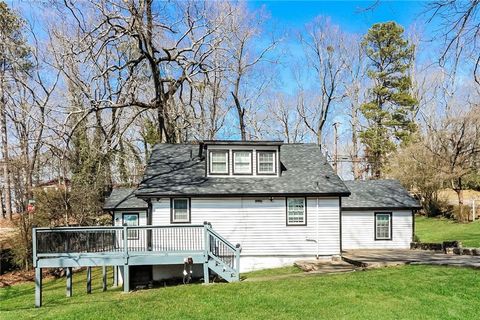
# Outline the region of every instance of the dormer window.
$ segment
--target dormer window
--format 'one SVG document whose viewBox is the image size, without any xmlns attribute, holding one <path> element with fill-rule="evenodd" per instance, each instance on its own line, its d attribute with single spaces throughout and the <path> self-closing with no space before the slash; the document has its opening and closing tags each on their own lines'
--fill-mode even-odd
<svg viewBox="0 0 480 320">
<path fill-rule="evenodd" d="M 233 158 L 234 162 L 233 171 L 234 174 L 248 174 L 246 175 L 252 174 L 252 152 L 250 151 L 244 151 L 237 150 L 233 151 Z"/>
<path fill-rule="evenodd" d="M 257 154 L 257 173 L 260 174 L 276 174 L 276 165 L 275 152 L 273 151 L 258 151 Z"/>
<path fill-rule="evenodd" d="M 210 174 L 215 174 L 228 175 L 229 173 L 228 162 L 229 164 L 229 151 L 227 150 L 213 150 L 209 152 L 210 166 Z"/>
</svg>

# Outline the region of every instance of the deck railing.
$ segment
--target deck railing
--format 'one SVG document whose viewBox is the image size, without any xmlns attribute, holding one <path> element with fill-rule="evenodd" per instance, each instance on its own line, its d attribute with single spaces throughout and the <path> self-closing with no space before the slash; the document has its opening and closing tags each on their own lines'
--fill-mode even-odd
<svg viewBox="0 0 480 320">
<path fill-rule="evenodd" d="M 240 245 L 234 246 L 211 228 L 212 227 L 207 228 L 207 232 L 209 248 L 209 254 L 212 259 L 218 260 L 226 266 L 234 270 L 239 270 Z"/>
<path fill-rule="evenodd" d="M 48 228 L 36 228 L 33 235 L 35 252 L 37 256 L 47 255 L 50 256 L 57 254 L 90 253 L 138 252 L 152 251 L 157 252 L 204 251 L 204 225 L 180 225 L 178 226 L 129 226 L 117 227 L 113 226 L 103 227 L 70 227 Z"/>
<path fill-rule="evenodd" d="M 62 267 L 67 268 L 67 292 L 71 292 L 71 269 L 76 266 L 87 267 L 87 283 L 90 283 L 88 275 L 92 266 L 102 266 L 104 271 L 104 287 L 105 285 L 105 268 L 109 265 L 123 267 L 123 285 L 124 291 L 129 292 L 129 265 L 145 265 L 180 264 L 190 260 L 194 263 L 202 263 L 204 270 L 204 282 L 209 283 L 209 269 L 213 271 L 227 281 L 240 281 L 240 246 L 232 244 L 215 231 L 210 224 L 206 222 L 202 225 L 136 226 L 80 227 L 34 228 L 32 233 L 33 241 L 33 260 L 35 268 L 35 304 L 38 308 L 42 303 L 42 268 L 53 268 Z"/>
</svg>

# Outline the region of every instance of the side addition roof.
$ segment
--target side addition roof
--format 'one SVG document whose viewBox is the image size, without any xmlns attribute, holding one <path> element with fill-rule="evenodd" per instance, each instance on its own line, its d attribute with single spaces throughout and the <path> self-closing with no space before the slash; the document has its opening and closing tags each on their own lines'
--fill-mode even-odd
<svg viewBox="0 0 480 320">
<path fill-rule="evenodd" d="M 238 196 L 306 195 L 332 195 L 349 196 L 349 191 L 343 182 L 334 172 L 316 144 L 284 144 L 280 146 L 280 158 L 282 170 L 280 177 L 206 177 L 206 159 L 199 156 L 199 146 L 191 144 L 160 144 L 155 146 L 145 172 L 143 180 L 135 194 L 140 197 L 179 196 L 225 196 L 234 195 Z"/>
<path fill-rule="evenodd" d="M 104 206 L 104 210 L 110 210 L 133 209 L 147 209 L 148 207 L 147 203 L 142 199 L 136 197 L 134 193 L 136 189 L 134 188 L 120 188 L 116 189 L 113 189 L 110 195 L 105 200 Z"/>
<path fill-rule="evenodd" d="M 378 209 L 382 210 L 401 209 L 417 209 L 421 208 L 419 202 L 411 196 L 405 188 L 396 180 L 358 180 L 356 181 L 345 181 L 345 183 L 351 192 L 350 197 L 342 199 L 342 210 L 357 210 Z"/>
</svg>

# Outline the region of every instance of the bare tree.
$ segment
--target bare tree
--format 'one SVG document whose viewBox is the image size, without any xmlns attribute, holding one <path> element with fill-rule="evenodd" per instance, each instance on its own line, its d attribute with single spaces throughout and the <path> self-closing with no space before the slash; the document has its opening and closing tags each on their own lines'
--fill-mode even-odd
<svg viewBox="0 0 480 320">
<path fill-rule="evenodd" d="M 426 5 L 429 22 L 436 21 L 439 25 L 436 36 L 443 40 L 443 48 L 439 61 L 441 65 L 450 67 L 454 74 L 458 68 L 465 68 L 466 65 L 471 65 L 473 78 L 480 87 L 480 0 L 464 1 L 440 0 L 430 2 Z"/>
<path fill-rule="evenodd" d="M 304 81 L 299 80 L 299 89 L 304 98 L 298 107 L 298 111 L 307 126 L 315 136 L 317 144 L 322 145 L 323 131 L 329 114 L 333 105 L 343 99 L 344 93 L 341 89 L 342 83 L 341 79 L 346 64 L 347 58 L 344 45 L 345 37 L 338 26 L 332 25 L 329 20 L 322 17 L 317 17 L 312 24 L 306 25 L 306 35 L 300 34 L 300 40 L 303 46 L 304 52 L 302 59 L 306 59 L 309 68 L 313 74 L 310 80 L 313 85 L 311 92 L 307 93 L 304 87 Z M 313 98 L 307 100 L 306 96 L 312 96 Z"/>
<path fill-rule="evenodd" d="M 348 50 L 350 59 L 345 65 L 346 74 L 343 79 L 343 86 L 345 89 L 345 100 L 347 112 L 347 116 L 349 117 L 351 144 L 348 149 L 352 167 L 351 169 L 354 180 L 361 179 L 366 169 L 361 167 L 364 157 L 361 156 L 361 143 L 359 137 L 359 133 L 361 125 L 360 112 L 360 107 L 365 100 L 366 86 L 365 82 L 367 74 L 367 68 L 365 52 L 360 44 L 360 39 L 354 36 L 345 38 L 345 46 Z"/>
<path fill-rule="evenodd" d="M 463 108 L 451 108 L 449 112 L 446 112 L 444 118 L 437 119 L 433 122 L 429 123 L 426 138 L 426 146 L 436 160 L 437 158 L 437 172 L 442 176 L 445 181 L 449 181 L 452 188 L 457 194 L 460 207 L 460 213 L 462 213 L 463 199 L 463 189 L 464 191 L 463 179 L 468 175 L 476 172 L 480 155 L 480 104 L 470 104 L 468 111 Z"/>
<path fill-rule="evenodd" d="M 226 31 L 230 34 L 228 38 L 228 48 L 231 54 L 230 68 L 232 87 L 231 94 L 237 112 L 239 128 L 242 140 L 247 140 L 247 128 L 246 119 L 248 111 L 251 107 L 250 103 L 264 91 L 269 82 L 267 78 L 260 80 L 257 76 L 255 84 L 249 84 L 248 79 L 259 65 L 266 62 L 270 63 L 274 62 L 269 58 L 269 54 L 277 45 L 279 40 L 274 37 L 265 44 L 258 46 L 262 26 L 265 22 L 266 16 L 262 10 L 251 12 L 246 8 L 246 4 L 243 3 L 235 8 L 234 14 L 229 22 L 229 27 Z"/>
</svg>

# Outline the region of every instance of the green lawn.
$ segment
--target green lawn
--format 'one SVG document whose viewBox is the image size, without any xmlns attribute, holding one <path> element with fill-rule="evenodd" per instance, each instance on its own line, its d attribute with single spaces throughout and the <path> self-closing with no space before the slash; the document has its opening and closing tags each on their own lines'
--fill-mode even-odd
<svg viewBox="0 0 480 320">
<path fill-rule="evenodd" d="M 480 221 L 477 221 L 469 223 L 459 223 L 448 219 L 428 218 L 421 216 L 416 216 L 415 225 L 416 234 L 422 242 L 440 242 L 448 240 L 461 240 L 464 247 L 480 247 Z"/>
<path fill-rule="evenodd" d="M 478 319 L 480 306 L 478 302 L 480 271 L 471 269 L 427 266 L 405 266 L 379 269 L 345 274 L 287 278 L 282 280 L 208 285 L 195 284 L 145 290 L 124 294 L 118 290 L 100 291 L 100 272 L 94 269 L 94 292 L 90 295 L 85 294 L 84 274 L 75 274 L 74 295 L 71 299 L 64 296 L 64 279 L 45 281 L 44 306 L 39 309 L 33 308 L 34 296 L 33 284 L 26 284 L 0 289 L 0 316 L 2 320 L 13 319 L 17 320 L 33 318 L 40 319 L 221 319 L 333 319 L 341 318 L 354 319 Z M 245 276 L 250 278 L 265 276 L 265 272 Z M 286 269 L 280 269 L 279 273 L 287 273 Z"/>
</svg>

